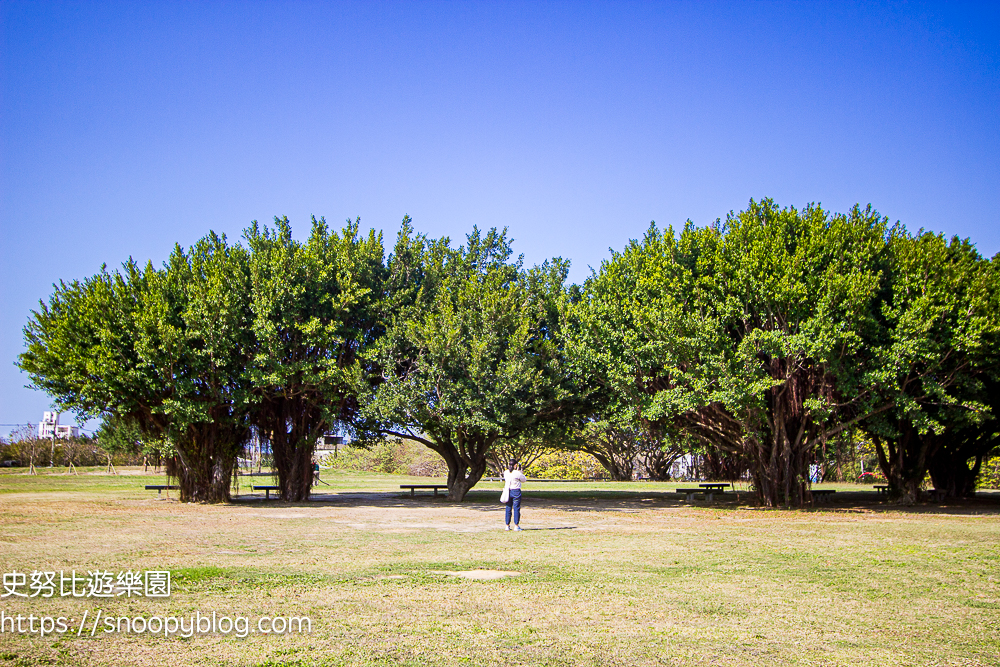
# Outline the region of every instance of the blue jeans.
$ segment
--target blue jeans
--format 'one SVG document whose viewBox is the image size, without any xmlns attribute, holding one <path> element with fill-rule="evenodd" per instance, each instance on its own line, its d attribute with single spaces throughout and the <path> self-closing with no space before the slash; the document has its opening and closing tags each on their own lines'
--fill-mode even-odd
<svg viewBox="0 0 1000 667">
<path fill-rule="evenodd" d="M 509 498 L 505 505 L 505 522 L 508 526 L 511 522 L 512 513 L 513 511 L 513 520 L 515 525 L 519 524 L 520 518 L 521 494 L 521 489 L 509 489 Z"/>
</svg>

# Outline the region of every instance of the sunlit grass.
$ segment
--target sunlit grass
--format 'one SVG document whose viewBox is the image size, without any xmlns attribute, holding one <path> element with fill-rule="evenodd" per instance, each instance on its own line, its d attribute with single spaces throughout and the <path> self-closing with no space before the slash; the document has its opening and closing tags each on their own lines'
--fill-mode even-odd
<svg viewBox="0 0 1000 667">
<path fill-rule="evenodd" d="M 230 506 L 184 505 L 142 488 L 163 478 L 154 475 L 67 475 L 43 469 L 40 475 L 0 474 L 0 566 L 5 570 L 169 569 L 175 578 L 172 598 L 99 601 L 66 599 L 0 600 L 5 613 L 82 615 L 83 611 L 122 614 L 202 613 L 309 615 L 314 629 L 309 636 L 198 637 L 189 639 L 118 635 L 35 637 L 0 635 L 0 666 L 41 664 L 92 665 L 149 664 L 297 665 L 720 664 L 998 664 L 1000 587 L 1000 506 L 990 500 L 903 510 L 879 502 L 869 487 L 839 486 L 837 501 L 811 510 L 763 510 L 751 506 L 745 493 L 711 505 L 679 499 L 669 483 L 553 483 L 526 488 L 524 527 L 545 529 L 514 534 L 502 531 L 497 482 L 476 490 L 460 506 L 426 494 L 411 500 L 398 486 L 420 478 L 324 471 L 316 501 L 294 505 L 242 495 Z M 519 576 L 489 581 L 468 580 L 441 573 L 474 569 L 516 571 Z"/>
</svg>

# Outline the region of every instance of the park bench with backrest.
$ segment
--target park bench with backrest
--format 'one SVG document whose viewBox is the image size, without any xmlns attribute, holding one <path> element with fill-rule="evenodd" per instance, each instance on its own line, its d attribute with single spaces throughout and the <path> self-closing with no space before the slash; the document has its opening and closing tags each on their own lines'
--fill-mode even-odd
<svg viewBox="0 0 1000 667">
<path fill-rule="evenodd" d="M 280 487 L 273 485 L 254 485 L 250 488 L 254 491 L 265 490 L 265 499 L 269 500 L 270 491 L 274 491 L 280 495 Z"/>
<path fill-rule="evenodd" d="M 163 490 L 178 490 L 180 486 L 172 485 L 146 485 L 144 490 L 157 490 L 160 496 Z"/>
<path fill-rule="evenodd" d="M 415 489 L 433 489 L 435 498 L 436 496 L 437 498 L 439 489 L 443 489 L 447 490 L 447 484 L 401 484 L 400 489 L 410 489 L 411 497 L 415 497 Z"/>
</svg>

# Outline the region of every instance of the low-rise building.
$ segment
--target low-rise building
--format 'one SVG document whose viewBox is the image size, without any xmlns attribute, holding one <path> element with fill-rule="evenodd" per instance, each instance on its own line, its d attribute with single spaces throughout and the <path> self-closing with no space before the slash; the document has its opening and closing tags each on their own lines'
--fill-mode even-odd
<svg viewBox="0 0 1000 667">
<path fill-rule="evenodd" d="M 38 434 L 39 438 L 53 438 L 66 439 L 79 437 L 79 427 L 72 425 L 59 425 L 59 412 L 43 412 L 43 418 L 38 427 Z"/>
</svg>

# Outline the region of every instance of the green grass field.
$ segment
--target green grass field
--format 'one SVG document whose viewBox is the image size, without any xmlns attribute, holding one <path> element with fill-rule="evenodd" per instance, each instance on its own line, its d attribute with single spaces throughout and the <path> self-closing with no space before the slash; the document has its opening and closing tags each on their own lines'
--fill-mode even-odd
<svg viewBox="0 0 1000 667">
<path fill-rule="evenodd" d="M 19 665 L 702 665 L 1000 665 L 1000 494 L 960 503 L 900 509 L 879 502 L 868 487 L 840 486 L 833 502 L 808 510 L 764 510 L 751 506 L 746 491 L 710 505 L 678 498 L 671 483 L 551 483 L 525 487 L 524 533 L 503 532 L 498 483 L 483 484 L 462 504 L 400 494 L 398 486 L 412 478 L 368 474 L 326 473 L 313 502 L 292 505 L 245 494 L 227 506 L 186 505 L 142 488 L 164 478 L 130 469 L 115 477 L 94 471 L 27 476 L 20 470 L 0 473 L 0 567 L 4 572 L 170 570 L 174 581 L 170 598 L 1 598 L 0 611 L 9 615 L 144 617 L 201 614 L 260 616 L 308 616 L 312 633 L 178 636 L 72 631 L 48 636 L 0 633 L 0 667 Z M 493 580 L 457 576 L 475 570 L 499 572 Z"/>
</svg>

